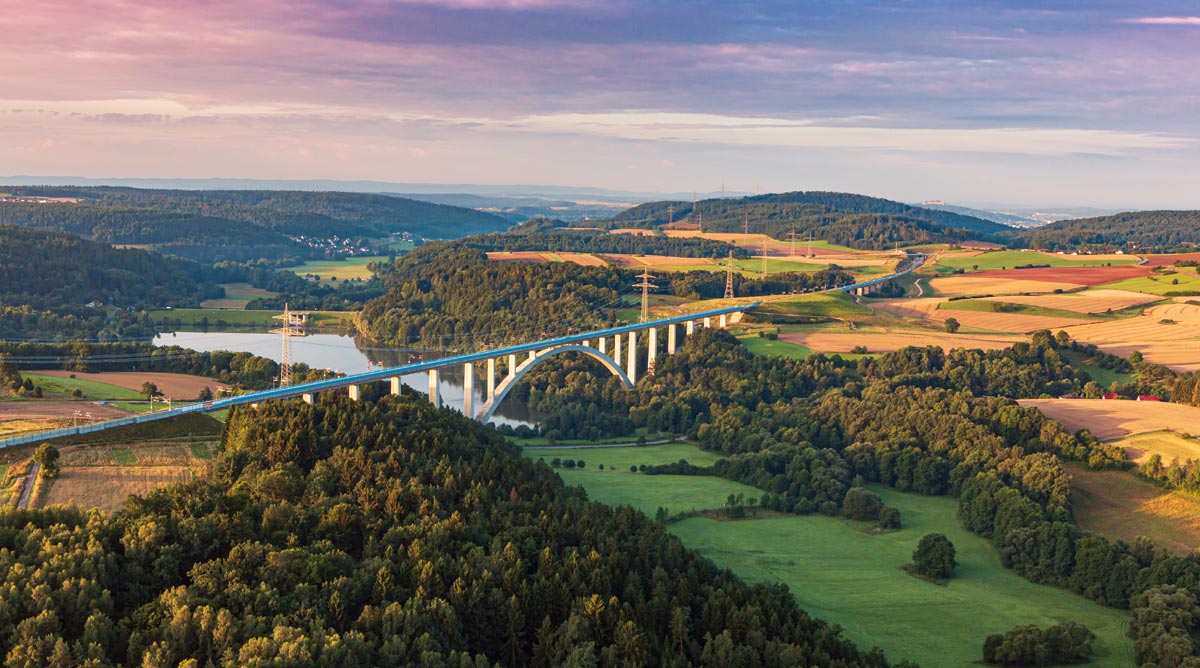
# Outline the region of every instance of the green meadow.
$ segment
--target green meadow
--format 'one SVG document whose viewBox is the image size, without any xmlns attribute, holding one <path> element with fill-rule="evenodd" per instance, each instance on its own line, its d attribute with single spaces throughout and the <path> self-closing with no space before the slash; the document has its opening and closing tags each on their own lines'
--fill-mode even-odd
<svg viewBox="0 0 1200 668">
<path fill-rule="evenodd" d="M 1176 272 L 1165 272 L 1144 277 L 1128 279 L 1101 286 L 1105 288 L 1127 290 L 1157 295 L 1165 295 L 1176 292 L 1200 292 L 1200 278 L 1194 273 L 1183 271 Z"/>
<path fill-rule="evenodd" d="M 111 399 L 128 400 L 145 399 L 136 390 L 132 390 L 105 383 L 89 380 L 57 377 L 28 372 L 22 372 L 22 377 L 30 379 L 35 385 L 42 387 L 44 398 L 71 398 L 73 392 L 77 387 L 87 399 Z"/>
<path fill-rule="evenodd" d="M 315 260 L 284 269 L 302 276 L 313 275 L 323 282 L 327 282 L 351 280 L 368 280 L 374 275 L 368 268 L 368 264 L 375 262 L 386 262 L 388 256 L 359 256 L 338 260 Z"/>
<path fill-rule="evenodd" d="M 1136 264 L 1139 260 L 1133 257 L 1119 260 L 1106 259 L 1102 260 L 1095 260 L 1083 255 L 1077 256 L 1050 254 L 1036 252 L 1004 250 L 1006 251 L 992 251 L 973 256 L 941 258 L 938 262 L 938 266 L 967 271 L 978 271 L 1008 269 L 1028 265 L 1047 265 L 1053 267 L 1084 267 L 1130 265 Z"/>
<path fill-rule="evenodd" d="M 835 317 L 843 317 L 855 315 L 869 315 L 873 312 L 871 308 L 855 303 L 853 296 L 841 291 L 835 291 L 793 296 L 783 299 L 768 301 L 758 308 L 759 311 L 792 315 Z"/>
</svg>

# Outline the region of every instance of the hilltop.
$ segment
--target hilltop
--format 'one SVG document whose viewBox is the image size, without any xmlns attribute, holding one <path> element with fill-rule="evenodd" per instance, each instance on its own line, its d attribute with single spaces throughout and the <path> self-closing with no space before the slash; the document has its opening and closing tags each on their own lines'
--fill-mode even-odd
<svg viewBox="0 0 1200 668">
<path fill-rule="evenodd" d="M 978 237 L 990 237 L 1011 230 L 1009 226 L 957 213 L 921 208 L 889 200 L 854 194 L 829 192 L 792 192 L 731 199 L 708 199 L 697 202 L 669 201 L 650 202 L 631 208 L 603 223 L 610 228 L 660 228 L 671 224 L 695 227 L 702 222 L 705 232 L 743 232 L 748 225 L 750 232 L 767 234 L 777 239 L 787 238 L 793 231 L 802 239 L 807 236 L 860 249 L 878 249 L 897 243 L 955 242 Z"/>
<path fill-rule="evenodd" d="M 1159 210 L 1127 212 L 1105 216 L 1059 221 L 1019 235 L 1033 248 L 1072 249 L 1080 247 L 1110 247 L 1146 251 L 1172 251 L 1192 248 L 1200 243 L 1200 210 Z"/>
<path fill-rule="evenodd" d="M 0 222 L 50 231 L 64 231 L 107 243 L 151 246 L 161 251 L 203 261 L 318 257 L 333 249 L 333 239 L 354 241 L 349 247 L 358 247 L 367 241 L 405 233 L 418 238 L 451 238 L 506 229 L 510 221 L 485 212 L 389 196 L 357 193 L 250 190 L 154 190 L 104 186 L 100 187 L 5 187 L 14 198 L 42 197 L 55 199 L 50 202 L 0 202 Z"/>
</svg>

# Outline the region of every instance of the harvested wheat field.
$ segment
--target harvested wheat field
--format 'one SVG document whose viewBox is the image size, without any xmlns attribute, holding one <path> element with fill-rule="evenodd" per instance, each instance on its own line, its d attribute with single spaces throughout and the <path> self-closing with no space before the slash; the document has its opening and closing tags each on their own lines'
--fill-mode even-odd
<svg viewBox="0 0 1200 668">
<path fill-rule="evenodd" d="M 498 251 L 487 253 L 488 260 L 503 262 L 537 263 L 556 262 L 569 262 L 583 266 L 608 266 L 605 261 L 595 255 L 583 253 L 530 251 Z"/>
<path fill-rule="evenodd" d="M 71 419 L 63 418 L 20 418 L 6 419 L 0 415 L 0 438 L 5 438 L 66 427 L 71 425 Z"/>
<path fill-rule="evenodd" d="M 1133 318 L 1071 327 L 1066 330 L 1074 340 L 1095 344 L 1106 352 L 1126 356 L 1135 350 L 1140 351 L 1148 360 L 1178 370 L 1186 371 L 1200 368 L 1200 306 L 1175 302 L 1152 307 L 1145 310 L 1142 315 Z"/>
<path fill-rule="evenodd" d="M 966 311 L 939 309 L 929 316 L 931 320 L 943 322 L 954 317 L 962 326 L 992 331 L 1019 334 L 1045 329 L 1060 329 L 1079 323 L 1079 318 L 1064 317 L 976 311 Z"/>
<path fill-rule="evenodd" d="M 164 395 L 178 399 L 195 398 L 206 387 L 214 392 L 224 384 L 206 377 L 182 374 L 151 372 L 118 372 L 86 373 L 53 370 L 30 372 L 56 377 L 67 378 L 73 375 L 78 379 L 104 383 L 136 391 L 141 389 L 143 383 L 148 381 L 155 384 Z"/>
<path fill-rule="evenodd" d="M 658 255 L 629 255 L 607 254 L 603 257 L 617 265 L 635 268 L 665 266 L 711 266 L 715 264 L 713 260 L 706 258 L 700 258 Z"/>
<path fill-rule="evenodd" d="M 1159 455 L 1164 464 L 1175 462 L 1183 463 L 1189 460 L 1200 460 L 1200 441 L 1174 431 L 1156 431 L 1129 436 L 1113 443 L 1124 450 L 1127 458 L 1140 464 L 1145 463 L 1155 454 Z"/>
<path fill-rule="evenodd" d="M 196 475 L 190 467 L 184 466 L 80 466 L 76 467 L 64 467 L 48 492 L 42 496 L 42 506 L 73 503 L 83 508 L 95 508 L 109 512 L 119 510 L 124 504 L 128 496 L 134 494 L 141 495 L 170 484 L 191 481 Z"/>
<path fill-rule="evenodd" d="M 927 298 L 894 299 L 886 300 L 871 304 L 874 308 L 905 317 L 923 319 L 930 318 L 939 308 L 940 304 L 946 301 L 944 298 L 931 297 Z"/>
<path fill-rule="evenodd" d="M 1200 500 L 1183 492 L 1167 491 L 1127 473 L 1112 471 L 1090 471 L 1080 465 L 1071 464 L 1067 466 L 1071 478 L 1071 504 L 1074 518 L 1081 529 L 1094 532 L 1116 539 L 1132 541 L 1139 536 L 1145 536 L 1176 554 L 1187 554 L 1200 545 Z"/>
<path fill-rule="evenodd" d="M 1100 288 L 1087 290 L 1081 292 L 1057 294 L 1017 295 L 985 298 L 992 301 L 1021 304 L 1075 312 L 1084 314 L 1103 313 L 1109 310 L 1117 311 L 1132 307 L 1159 301 L 1160 297 L 1132 291 Z"/>
<path fill-rule="evenodd" d="M 1039 408 L 1047 417 L 1058 421 L 1069 430 L 1087 429 L 1100 440 L 1109 441 L 1135 434 L 1168 430 L 1200 435 L 1200 408 L 1167 402 L 1142 402 L 1129 400 L 1069 399 L 1022 399 L 1017 402 L 1022 406 Z"/>
<path fill-rule="evenodd" d="M 998 337 L 964 334 L 944 334 L 889 330 L 884 333 L 851 333 L 821 332 L 780 334 L 779 339 L 809 348 L 815 351 L 829 353 L 849 353 L 858 346 L 865 346 L 870 353 L 889 352 L 912 346 L 937 346 L 947 350 L 958 348 L 977 348 L 987 350 L 997 350 L 1006 348 L 1018 341 L 1024 341 L 1024 337 Z"/>
<path fill-rule="evenodd" d="M 724 242 L 732 244 L 757 244 L 761 245 L 764 241 L 769 244 L 780 243 L 768 235 L 755 233 L 750 234 L 701 232 L 697 230 L 673 229 L 666 232 L 667 237 L 690 238 L 700 238 Z"/>
<path fill-rule="evenodd" d="M 1075 290 L 1086 286 L 1080 283 L 1013 278 L 1002 279 L 983 277 L 982 272 L 977 274 L 949 276 L 930 279 L 928 284 L 935 294 L 947 297 L 981 295 L 996 295 L 1030 293 L 1051 293 L 1057 290 Z"/>
</svg>

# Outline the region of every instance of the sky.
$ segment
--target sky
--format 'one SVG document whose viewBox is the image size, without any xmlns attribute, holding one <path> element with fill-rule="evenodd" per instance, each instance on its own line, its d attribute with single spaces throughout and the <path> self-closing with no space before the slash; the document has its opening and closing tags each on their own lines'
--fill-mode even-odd
<svg viewBox="0 0 1200 668">
<path fill-rule="evenodd" d="M 38 0 L 0 10 L 0 175 L 374 180 L 395 182 L 570 185 L 659 192 L 838 190 L 902 199 L 1152 208 L 1200 208 L 1200 3 L 1194 1 L 817 1 L 744 2 L 584 0 Z"/>
</svg>

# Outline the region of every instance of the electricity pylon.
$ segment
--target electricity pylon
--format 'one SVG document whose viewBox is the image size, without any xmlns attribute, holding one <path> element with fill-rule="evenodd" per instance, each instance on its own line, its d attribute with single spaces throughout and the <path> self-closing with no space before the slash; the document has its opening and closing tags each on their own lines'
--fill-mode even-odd
<svg viewBox="0 0 1200 668">
<path fill-rule="evenodd" d="M 285 302 L 285 309 L 282 315 L 274 316 L 274 319 L 280 319 L 284 322 L 280 328 L 271 330 L 271 333 L 277 333 L 282 335 L 282 346 L 280 366 L 280 387 L 285 387 L 291 385 L 291 345 L 290 340 L 292 336 L 305 336 L 305 331 L 302 326 L 296 327 L 296 318 L 303 322 L 308 313 L 291 313 L 288 306 Z"/>
<path fill-rule="evenodd" d="M 642 280 L 633 286 L 642 288 L 642 294 L 640 322 L 649 322 L 648 300 L 648 290 L 657 288 L 657 286 L 648 282 L 655 277 L 649 275 L 648 270 L 644 270 L 643 274 L 637 276 Z"/>
<path fill-rule="evenodd" d="M 733 270 L 734 264 L 732 251 L 730 251 L 728 259 L 726 278 L 726 285 L 724 299 L 734 299 L 733 280 Z"/>
</svg>

